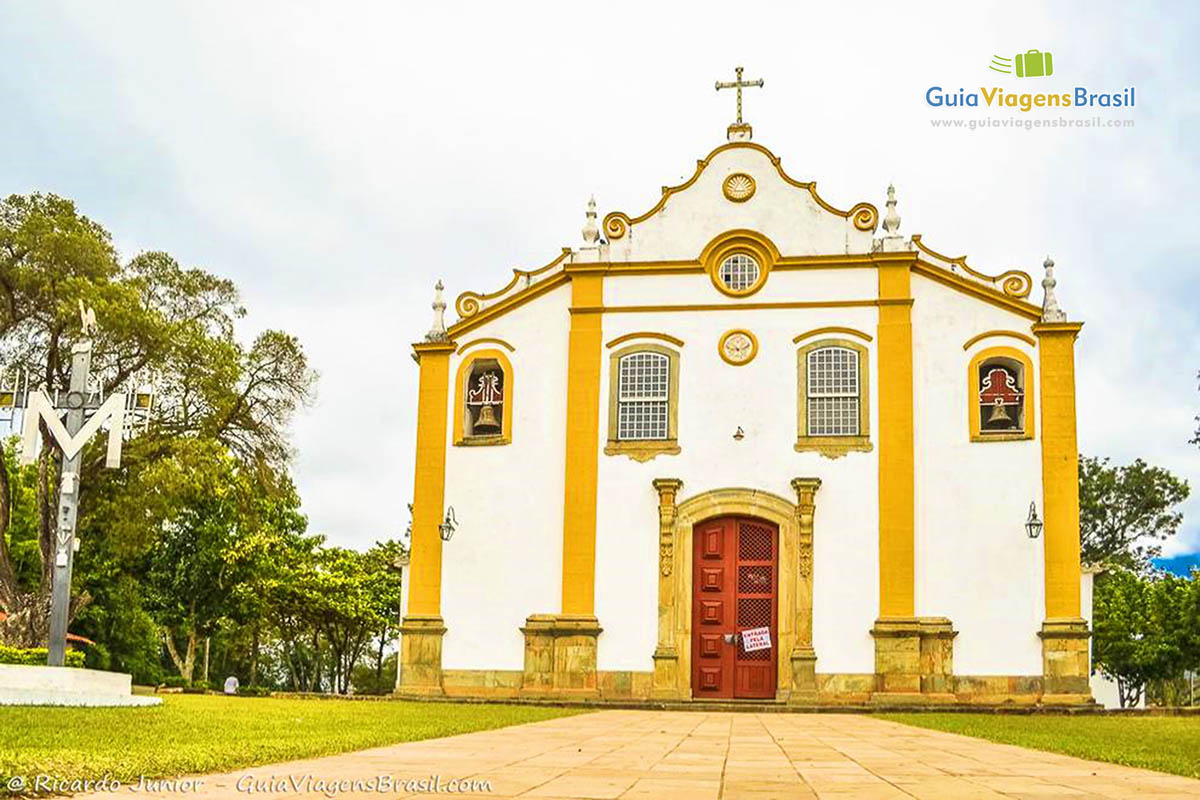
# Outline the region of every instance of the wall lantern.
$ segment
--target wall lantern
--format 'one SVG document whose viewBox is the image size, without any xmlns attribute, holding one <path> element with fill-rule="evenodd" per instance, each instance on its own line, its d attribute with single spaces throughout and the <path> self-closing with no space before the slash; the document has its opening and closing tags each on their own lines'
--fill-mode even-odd
<svg viewBox="0 0 1200 800">
<path fill-rule="evenodd" d="M 450 541 L 457 527 L 457 522 L 453 506 L 448 506 L 444 521 L 438 527 L 440 537 L 445 543 Z"/>
<path fill-rule="evenodd" d="M 1031 502 L 1029 509 L 1029 513 L 1025 526 L 1029 539 L 1037 539 L 1041 533 L 1044 526 L 1043 522 L 1039 519 L 1035 502 Z"/>
</svg>

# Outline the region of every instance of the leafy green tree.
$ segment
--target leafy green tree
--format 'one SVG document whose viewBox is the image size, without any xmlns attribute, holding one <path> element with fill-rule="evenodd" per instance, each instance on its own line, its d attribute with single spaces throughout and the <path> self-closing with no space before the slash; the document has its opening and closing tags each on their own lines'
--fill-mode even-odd
<svg viewBox="0 0 1200 800">
<path fill-rule="evenodd" d="M 286 431 L 293 411 L 310 399 L 315 377 L 296 338 L 275 330 L 263 333 L 247 348 L 234 337 L 234 322 L 244 314 L 233 283 L 198 269 L 185 269 L 164 253 L 143 253 L 121 264 L 107 232 L 60 196 L 35 194 L 0 200 L 0 362 L 25 369 L 34 385 L 57 388 L 67 384 L 71 346 L 79 339 L 78 301 L 95 308 L 101 325 L 94 337 L 93 374 L 106 393 L 153 375 L 159 395 L 151 422 L 127 447 L 122 471 L 103 470 L 103 447 L 89 447 L 84 451 L 80 533 L 86 547 L 102 536 L 115 541 L 109 552 L 125 556 L 150 546 L 170 499 L 147 490 L 155 462 L 186 457 L 193 441 L 211 441 L 224 448 L 266 487 L 274 484 L 270 477 L 285 470 L 290 453 Z M 45 641 L 57 502 L 59 457 L 54 448 L 44 447 L 32 472 L 15 475 L 11 469 L 0 470 L 0 605 L 9 617 L 0 628 L 0 640 L 28 647 Z M 73 602 L 73 614 L 91 602 L 86 574 L 80 574 Z M 34 506 L 32 537 L 24 513 L 30 487 Z M 36 544 L 37 572 L 31 576 L 28 570 L 30 541 Z M 0 444 L 0 461 L 11 463 L 11 445 Z"/>
<path fill-rule="evenodd" d="M 1149 466 L 1140 459 L 1127 466 L 1110 466 L 1109 459 L 1081 457 L 1079 463 L 1081 558 L 1084 563 L 1140 570 L 1149 569 L 1151 559 L 1161 552 L 1160 542 L 1177 532 L 1183 515 L 1174 508 L 1189 496 L 1189 485 L 1163 468 Z"/>
<path fill-rule="evenodd" d="M 1148 683 L 1178 677 L 1186 670 L 1200 668 L 1200 632 L 1195 625 L 1199 615 L 1196 604 L 1200 599 L 1196 582 L 1166 573 L 1145 575 L 1126 569 L 1116 569 L 1099 576 L 1094 597 L 1094 634 L 1093 652 L 1096 665 L 1102 672 L 1117 681 L 1121 707 L 1131 707 L 1139 702 Z"/>
</svg>

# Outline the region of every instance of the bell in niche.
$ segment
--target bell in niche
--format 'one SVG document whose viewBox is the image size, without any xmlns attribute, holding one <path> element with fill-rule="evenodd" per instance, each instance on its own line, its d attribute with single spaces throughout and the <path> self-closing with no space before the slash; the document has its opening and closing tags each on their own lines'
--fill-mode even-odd
<svg viewBox="0 0 1200 800">
<path fill-rule="evenodd" d="M 1010 423 L 1012 419 L 1007 412 L 1004 404 L 1000 402 L 996 402 L 992 407 L 988 420 L 988 424 L 999 423 Z"/>
<path fill-rule="evenodd" d="M 475 432 L 487 434 L 499 432 L 500 426 L 499 422 L 496 417 L 493 405 L 482 405 L 474 425 Z"/>
</svg>

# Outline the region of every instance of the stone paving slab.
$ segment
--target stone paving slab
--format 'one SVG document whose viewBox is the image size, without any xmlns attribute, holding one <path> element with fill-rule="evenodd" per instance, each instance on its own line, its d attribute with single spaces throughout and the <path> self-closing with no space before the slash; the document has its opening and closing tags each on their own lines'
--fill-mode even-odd
<svg viewBox="0 0 1200 800">
<path fill-rule="evenodd" d="M 773 800 L 779 798 L 833 798 L 840 800 L 907 798 L 1082 800 L 1086 798 L 1200 798 L 1200 781 L 990 742 L 857 715 L 611 710 L 513 727 L 205 776 L 201 790 L 184 795 L 125 790 L 105 797 L 173 798 L 252 798 L 259 800 L 306 798 L 427 798 L 438 796 L 575 800 Z M 369 781 L 390 775 L 394 786 L 384 791 L 338 781 Z M 469 791 L 447 791 L 449 781 L 476 781 Z M 405 783 L 423 779 L 442 782 L 442 791 Z"/>
</svg>

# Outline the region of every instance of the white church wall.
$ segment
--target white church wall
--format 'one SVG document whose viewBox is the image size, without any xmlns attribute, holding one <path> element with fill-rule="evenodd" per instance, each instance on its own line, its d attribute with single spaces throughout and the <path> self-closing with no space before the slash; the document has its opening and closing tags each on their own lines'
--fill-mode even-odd
<svg viewBox="0 0 1200 800">
<path fill-rule="evenodd" d="M 611 241 L 610 255 L 613 261 L 690 259 L 696 256 L 696 250 L 721 233 L 738 228 L 754 229 L 769 237 L 780 251 L 787 255 L 797 255 L 870 252 L 872 244 L 872 232 L 856 230 L 850 221 L 824 210 L 808 192 L 785 182 L 767 156 L 758 149 L 740 147 L 719 152 L 689 189 L 672 195 L 657 214 L 631 227 L 624 237 Z M 734 171 L 749 174 L 756 183 L 756 194 L 745 203 L 730 203 L 722 197 L 722 181 Z M 863 198 L 848 200 L 849 195 L 841 191 L 838 197 L 822 197 L 825 201 L 843 210 L 848 210 Z M 643 207 L 622 209 L 631 217 L 644 213 L 652 204 Z M 692 177 L 690 167 L 684 179 Z"/>
<path fill-rule="evenodd" d="M 561 584 L 565 413 L 569 286 L 561 287 L 457 338 L 460 345 L 485 336 L 510 342 L 516 352 L 504 351 L 513 365 L 513 442 L 507 446 L 453 447 L 454 387 L 450 388 L 445 502 L 455 508 L 460 528 L 443 550 L 442 608 L 447 630 L 443 643 L 443 666 L 447 669 L 522 669 L 524 639 L 519 629 L 531 613 L 557 613 L 561 607 Z M 451 383 L 463 358 L 472 351 L 450 358 Z"/>
<path fill-rule="evenodd" d="M 716 488 L 741 487 L 764 489 L 795 503 L 791 478 L 814 475 L 824 481 L 817 497 L 814 554 L 814 641 L 820 672 L 873 672 L 873 643 L 868 633 L 877 614 L 878 580 L 877 452 L 851 453 L 837 460 L 795 451 L 797 404 L 796 334 L 829 325 L 854 327 L 874 336 L 878 316 L 875 307 L 813 309 L 763 309 L 724 312 L 649 312 L 606 314 L 603 321 L 605 342 L 629 332 L 658 331 L 684 340 L 680 361 L 679 442 L 682 452 L 639 463 L 622 456 L 599 455 L 596 613 L 603 628 L 598 655 L 600 670 L 650 670 L 656 641 L 658 512 L 652 479 L 667 476 L 683 480 L 680 501 Z M 694 297 L 679 276 L 622 276 L 605 279 L 605 305 L 658 303 L 719 302 L 722 297 L 702 275 L 706 291 Z M 775 284 L 791 284 L 784 294 L 791 301 L 823 290 L 844 298 L 875 293 L 874 273 L 867 282 L 858 270 L 774 272 L 754 301 Z M 716 348 L 722 334 L 732 328 L 746 328 L 757 336 L 760 351 L 751 363 L 735 368 L 721 359 Z M 878 428 L 874 342 L 867 344 L 870 355 L 870 431 L 876 441 Z M 606 439 L 609 389 L 608 353 L 606 349 L 601 374 L 601 440 Z M 745 433 L 741 442 L 732 438 L 739 425 Z"/>
<path fill-rule="evenodd" d="M 992 346 L 1014 347 L 1028 355 L 1037 369 L 1037 349 L 1011 337 L 985 339 L 964 352 L 963 344 L 974 335 L 999 328 L 1029 334 L 1031 321 L 915 274 L 912 283 L 913 298 L 916 549 L 915 601 L 919 616 L 948 616 L 959 633 L 954 642 L 954 671 L 961 675 L 1038 675 L 1042 670 L 1039 630 L 1044 616 L 1043 539 L 1029 540 L 1023 526 L 1031 500 L 1042 510 L 1040 431 L 1040 403 L 1035 410 L 1035 439 L 972 444 L 968 428 L 968 363 L 977 352 Z M 1034 375 L 1035 405 L 1041 377 Z"/>
<path fill-rule="evenodd" d="M 874 267 L 825 269 L 776 269 L 771 272 L 762 288 L 749 298 L 730 297 L 718 291 L 707 273 L 670 274 L 609 277 L 605 280 L 605 302 L 607 306 L 686 305 L 727 305 L 731 310 L 748 303 L 861 300 L 872 300 L 877 297 L 878 276 Z M 656 317 L 668 325 L 673 318 L 674 313 Z M 798 327 L 791 333 L 792 337 L 806 330 Z"/>
</svg>

